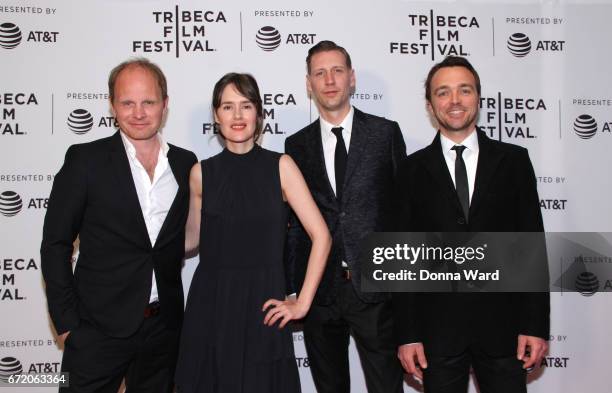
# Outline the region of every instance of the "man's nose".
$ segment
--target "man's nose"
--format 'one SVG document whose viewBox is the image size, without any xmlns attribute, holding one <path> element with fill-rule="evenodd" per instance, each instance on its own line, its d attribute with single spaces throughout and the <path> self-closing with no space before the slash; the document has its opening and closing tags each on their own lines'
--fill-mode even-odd
<svg viewBox="0 0 612 393">
<path fill-rule="evenodd" d="M 458 103 L 460 100 L 460 92 L 458 91 L 452 91 L 451 94 L 451 102 L 454 103 Z"/>
<path fill-rule="evenodd" d="M 144 105 L 138 105 L 137 103 L 134 108 L 134 116 L 140 118 L 144 117 L 145 115 Z"/>
</svg>

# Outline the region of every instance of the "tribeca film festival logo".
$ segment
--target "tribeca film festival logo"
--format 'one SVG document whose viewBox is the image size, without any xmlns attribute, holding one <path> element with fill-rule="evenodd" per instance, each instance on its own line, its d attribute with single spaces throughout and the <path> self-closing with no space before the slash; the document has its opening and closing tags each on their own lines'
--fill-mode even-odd
<svg viewBox="0 0 612 393">
<path fill-rule="evenodd" d="M 267 52 L 273 51 L 279 47 L 282 41 L 281 33 L 273 26 L 264 26 L 257 31 L 255 38 L 257 45 L 263 50 Z M 314 45 L 316 36 L 316 33 L 289 33 L 284 42 L 287 45 Z"/>
<path fill-rule="evenodd" d="M 176 5 L 174 11 L 153 11 L 152 13 L 155 24 L 162 26 L 160 39 L 154 40 L 138 40 L 132 41 L 132 52 L 135 53 L 174 53 L 177 59 L 182 52 L 187 53 L 201 53 L 217 51 L 212 46 L 211 42 L 207 39 L 210 27 L 219 23 L 227 23 L 227 19 L 222 11 L 198 10 L 179 10 L 179 6 Z"/>
<path fill-rule="evenodd" d="M 451 55 L 458 56 L 469 56 L 470 54 L 460 40 L 460 33 L 462 32 L 481 28 L 477 18 L 472 16 L 440 15 L 435 15 L 432 9 L 428 14 L 408 14 L 408 25 L 417 29 L 413 42 L 389 42 L 389 49 L 390 53 L 408 54 L 415 55 L 429 55 L 433 62 L 438 55 L 441 58 Z"/>
<path fill-rule="evenodd" d="M 19 290 L 23 288 L 18 287 L 15 278 L 18 273 L 21 278 L 23 276 L 23 272 L 34 271 L 38 271 L 39 267 L 34 258 L 0 258 L 0 284 L 2 285 L 0 288 L 0 301 L 19 301 L 27 299 Z"/>
<path fill-rule="evenodd" d="M 521 97 L 519 98 L 503 97 L 501 92 L 498 92 L 497 97 L 480 97 L 480 113 L 478 130 L 485 132 L 489 137 L 500 140 L 508 139 L 511 140 L 528 140 L 537 138 L 536 130 L 531 128 L 528 121 L 528 115 L 539 112 L 542 113 L 548 110 L 545 101 L 541 98 L 535 98 L 531 97 L 525 98 Z"/>
<path fill-rule="evenodd" d="M 23 367 L 20 361 L 14 357 L 8 356 L 0 359 L 0 381 L 4 382 L 8 382 L 10 377 L 12 376 L 21 374 L 23 371 Z"/>
<path fill-rule="evenodd" d="M 24 35 L 21 30 L 16 24 L 9 22 L 0 23 L 0 47 L 6 49 L 15 49 L 22 43 L 23 35 Z M 33 30 L 27 33 L 26 42 L 43 43 L 56 43 L 58 38 L 59 32 L 37 30 Z"/>
<path fill-rule="evenodd" d="M 507 47 L 509 51 L 513 56 L 521 58 L 526 56 L 532 51 L 532 43 L 530 39 L 526 34 L 518 32 L 511 35 L 507 41 Z M 536 42 L 535 49 L 536 52 L 563 52 L 566 41 L 562 40 L 558 41 L 554 40 L 540 40 Z"/>
<path fill-rule="evenodd" d="M 267 134 L 274 135 L 285 135 L 287 131 L 278 120 L 278 116 L 279 112 L 283 112 L 291 107 L 296 107 L 297 105 L 294 93 L 265 93 L 262 95 L 263 113 L 263 124 L 262 137 Z M 202 132 L 204 134 L 219 134 L 219 130 L 215 127 L 214 123 L 203 123 Z"/>
<path fill-rule="evenodd" d="M 17 116 L 16 107 L 26 107 L 34 105 L 39 105 L 37 97 L 34 93 L 29 93 L 21 92 L 15 93 L 12 92 L 8 93 L 0 93 L 0 135 L 26 135 L 28 132 L 20 128 L 20 124 L 17 120 Z"/>
<path fill-rule="evenodd" d="M 23 203 L 21 197 L 16 192 L 12 191 L 5 191 L 0 194 L 0 214 L 6 217 L 12 217 L 16 215 L 21 211 L 23 207 Z"/>
</svg>

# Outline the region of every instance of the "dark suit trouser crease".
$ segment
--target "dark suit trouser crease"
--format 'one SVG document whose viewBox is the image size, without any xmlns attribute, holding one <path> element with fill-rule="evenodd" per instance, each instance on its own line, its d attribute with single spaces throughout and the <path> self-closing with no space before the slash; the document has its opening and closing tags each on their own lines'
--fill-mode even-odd
<svg viewBox="0 0 612 393">
<path fill-rule="evenodd" d="M 117 393 L 123 379 L 125 378 L 127 393 L 169 393 L 173 391 L 174 383 L 174 371 L 176 365 L 179 331 L 167 329 L 159 315 L 147 319 L 135 334 L 126 338 L 114 338 L 106 335 L 86 321 L 82 321 L 79 327 L 70 333 L 66 342 L 62 362 L 62 372 L 69 372 L 69 388 L 60 388 L 60 393 Z"/>
<path fill-rule="evenodd" d="M 349 336 L 352 334 L 356 344 L 369 393 L 393 393 L 402 392 L 403 374 L 396 353 L 396 348 L 392 333 L 392 314 L 389 302 L 368 304 L 361 301 L 357 296 L 350 281 L 343 281 L 333 304 L 327 305 L 313 305 L 305 321 L 304 328 L 305 344 L 309 359 L 312 376 L 318 393 L 350 393 L 349 361 L 348 356 Z"/>
<path fill-rule="evenodd" d="M 523 363 L 517 359 L 515 355 L 503 357 L 491 357 L 477 349 L 468 349 L 463 353 L 453 356 L 427 356 L 428 368 L 423 370 L 424 376 L 424 393 L 466 393 L 468 389 L 470 366 L 472 366 L 480 393 L 526 393 L 526 372 L 522 368 Z"/>
</svg>

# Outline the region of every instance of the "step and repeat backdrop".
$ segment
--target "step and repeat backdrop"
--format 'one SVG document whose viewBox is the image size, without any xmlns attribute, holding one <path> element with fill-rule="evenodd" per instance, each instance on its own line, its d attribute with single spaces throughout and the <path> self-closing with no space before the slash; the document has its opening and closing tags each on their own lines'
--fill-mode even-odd
<svg viewBox="0 0 612 393">
<path fill-rule="evenodd" d="M 222 148 L 213 131 L 210 105 L 213 84 L 230 70 L 254 74 L 262 90 L 265 112 L 264 147 L 282 152 L 284 139 L 318 117 L 305 89 L 305 58 L 309 47 L 321 40 L 330 38 L 346 48 L 352 56 L 357 82 L 351 103 L 364 111 L 399 121 L 409 153 L 428 145 L 435 133 L 425 105 L 423 82 L 430 67 L 448 55 L 466 56 L 480 73 L 483 88 L 479 126 L 492 138 L 528 147 L 536 172 L 546 231 L 612 231 L 612 185 L 610 149 L 612 145 L 612 55 L 610 51 L 612 2 L 513 1 L 485 2 L 449 1 L 301 1 L 145 1 L 0 0 L 0 8 L 0 318 L 0 379 L 16 370 L 31 373 L 59 371 L 61 356 L 47 312 L 40 266 L 41 229 L 51 185 L 69 145 L 112 135 L 117 127 L 108 105 L 107 78 L 112 67 L 129 57 L 144 56 L 157 63 L 165 71 L 169 85 L 169 113 L 162 132 L 169 142 L 191 149 L 203 160 L 219 152 Z M 552 293 L 552 323 L 549 353 L 530 379 L 530 392 L 608 392 L 609 386 L 610 337 L 612 296 L 591 291 L 580 293 Z M 293 339 L 304 392 L 314 392 L 301 332 L 296 332 Z M 354 392 L 366 392 L 357 352 L 351 343 L 351 364 Z M 612 256 L 586 252 L 572 257 L 600 265 L 612 263 Z M 184 284 L 187 290 L 198 257 L 185 261 Z M 598 278 L 600 287 L 612 286 L 612 275 Z M 418 384 L 408 380 L 405 391 L 419 390 Z M 54 388 L 26 388 L 30 391 L 51 392 Z M 23 389 L 2 388 L 17 393 Z"/>
</svg>

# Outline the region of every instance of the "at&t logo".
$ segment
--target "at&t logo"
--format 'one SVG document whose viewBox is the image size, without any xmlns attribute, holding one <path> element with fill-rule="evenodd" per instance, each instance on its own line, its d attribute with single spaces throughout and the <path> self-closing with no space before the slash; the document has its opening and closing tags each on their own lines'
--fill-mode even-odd
<svg viewBox="0 0 612 393">
<path fill-rule="evenodd" d="M 577 291 L 584 296 L 591 296 L 595 294 L 599 289 L 600 284 L 598 279 L 596 275 L 590 272 L 582 272 L 576 277 L 575 284 L 576 291 Z"/>
<path fill-rule="evenodd" d="M 28 209 L 46 209 L 48 204 L 48 198 L 36 198 L 24 199 L 27 203 L 27 207 L 25 206 L 24 201 L 20 195 L 13 191 L 5 191 L 0 194 L 0 214 L 6 217 L 12 217 L 18 214 L 25 207 Z"/>
<path fill-rule="evenodd" d="M 267 52 L 273 51 L 277 49 L 283 41 L 281 33 L 274 26 L 264 26 L 257 31 L 255 38 L 256 44 L 263 50 Z M 316 34 L 312 33 L 289 33 L 284 41 L 285 45 L 314 45 Z"/>
<path fill-rule="evenodd" d="M 509 51 L 513 56 L 521 58 L 526 56 L 532 51 L 532 43 L 530 39 L 526 34 L 519 32 L 510 35 L 507 41 L 507 47 Z M 539 40 L 535 46 L 535 51 L 548 52 L 563 52 L 566 41 L 562 40 L 561 41 L 553 40 Z"/>
<path fill-rule="evenodd" d="M 22 39 L 22 35 L 20 30 L 18 26 L 12 23 L 2 23 L 0 26 L 0 47 L 7 49 L 12 49 L 18 46 Z"/>
<path fill-rule="evenodd" d="M 87 110 L 83 109 L 76 109 L 71 112 L 67 120 L 67 124 L 70 130 L 76 134 L 81 135 L 86 133 L 92 129 L 93 125 L 93 117 Z"/>
<path fill-rule="evenodd" d="M 13 23 L 9 22 L 0 23 L 0 47 L 7 49 L 13 49 L 20 45 L 23 37 L 20 28 Z M 56 43 L 59 32 L 31 30 L 27 36 L 26 41 L 30 42 L 45 43 Z"/>
<path fill-rule="evenodd" d="M 6 217 L 11 217 L 16 215 L 22 210 L 23 206 L 23 202 L 20 196 L 16 192 L 12 191 L 5 191 L 0 194 L 0 213 Z"/>
<path fill-rule="evenodd" d="M 598 124 L 594 117 L 588 114 L 582 114 L 577 117 L 574 121 L 573 125 L 573 129 L 577 136 L 582 139 L 591 139 L 597 134 L 598 130 Z M 612 133 L 612 122 L 604 122 L 602 126 L 601 132 Z"/>
<path fill-rule="evenodd" d="M 10 377 L 12 376 L 21 374 L 23 371 L 23 367 L 21 363 L 18 359 L 9 356 L 4 358 L 0 359 L 0 381 L 8 382 Z"/>
<path fill-rule="evenodd" d="M 530 39 L 525 34 L 521 33 L 513 33 L 509 38 L 507 43 L 507 47 L 511 54 L 517 57 L 523 57 L 527 55 L 531 51 L 532 47 Z"/>
<path fill-rule="evenodd" d="M 267 51 L 272 51 L 279 47 L 281 40 L 281 35 L 279 31 L 275 28 L 271 26 L 264 26 L 257 32 L 256 37 L 256 43 L 262 50 Z"/>
<path fill-rule="evenodd" d="M 96 123 L 92 114 L 86 109 L 79 108 L 72 111 L 67 118 L 67 127 L 73 132 L 78 135 L 82 135 L 92 130 L 95 122 L 98 128 L 103 127 L 113 127 L 117 128 L 118 124 L 116 120 L 113 116 L 102 116 Z"/>
</svg>

